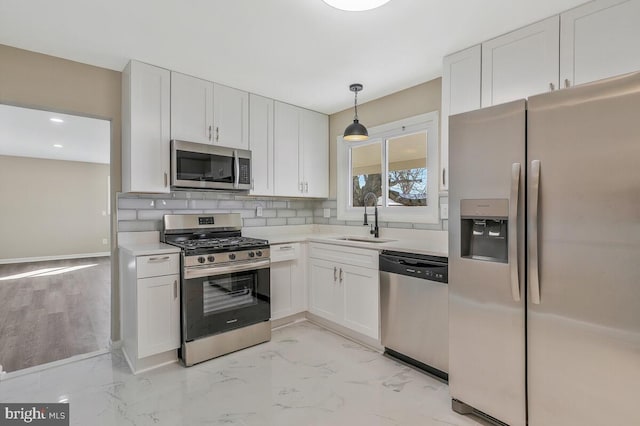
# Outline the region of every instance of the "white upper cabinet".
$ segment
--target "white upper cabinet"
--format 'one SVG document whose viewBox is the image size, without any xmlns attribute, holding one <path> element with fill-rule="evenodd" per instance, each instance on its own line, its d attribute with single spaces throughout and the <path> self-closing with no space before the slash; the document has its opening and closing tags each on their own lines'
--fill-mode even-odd
<svg viewBox="0 0 640 426">
<path fill-rule="evenodd" d="M 243 91 L 214 83 L 214 105 L 213 109 L 214 131 L 214 143 L 217 145 L 241 149 L 249 149 L 249 96 L 248 92 Z"/>
<path fill-rule="evenodd" d="M 170 157 L 170 71 L 136 61 L 132 61 L 125 67 L 122 76 L 122 192 L 166 193 L 170 192 L 169 181 Z"/>
<path fill-rule="evenodd" d="M 552 17 L 488 41 L 482 44 L 482 107 L 499 104 L 541 93 L 557 89 L 559 85 L 559 16 Z"/>
<path fill-rule="evenodd" d="M 252 184 L 251 195 L 274 195 L 274 100 L 256 95 L 250 93 L 249 98 L 249 108 L 250 112 L 249 121 L 249 148 L 252 152 Z"/>
<path fill-rule="evenodd" d="M 640 70 L 640 0 L 602 0 L 590 2 L 561 14 L 560 73 L 562 87 L 577 85 L 621 74 Z"/>
<path fill-rule="evenodd" d="M 481 45 L 477 45 L 445 57 L 443 61 L 442 95 L 441 133 L 440 168 L 440 190 L 448 190 L 448 127 L 449 116 L 481 108 Z"/>
<path fill-rule="evenodd" d="M 275 106 L 274 174 L 275 188 L 275 195 L 283 196 L 328 198 L 328 119 L 326 115 L 276 101 Z"/>
<path fill-rule="evenodd" d="M 171 76 L 171 138 L 190 142 L 209 143 L 213 142 L 213 103 L 214 83 L 172 71 Z"/>
<path fill-rule="evenodd" d="M 328 131 L 328 116 L 309 110 L 302 110 L 300 117 L 301 167 L 302 174 L 301 178 L 303 186 L 304 196 L 312 197 L 325 198 L 329 196 L 329 170 L 328 163 L 329 149 L 328 142 L 329 138 Z"/>
<path fill-rule="evenodd" d="M 299 148 L 298 144 L 299 136 L 299 118 L 300 108 L 287 104 L 281 102 L 275 101 L 275 120 L 274 159 L 274 195 L 283 196 L 302 196 L 302 185 L 299 173 Z"/>
</svg>

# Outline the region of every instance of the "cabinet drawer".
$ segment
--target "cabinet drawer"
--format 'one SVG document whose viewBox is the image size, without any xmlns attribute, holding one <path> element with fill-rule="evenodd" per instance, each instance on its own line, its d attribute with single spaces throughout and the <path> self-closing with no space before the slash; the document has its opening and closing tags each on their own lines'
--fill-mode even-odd
<svg viewBox="0 0 640 426">
<path fill-rule="evenodd" d="M 174 253 L 170 254 L 162 254 L 147 256 L 137 256 L 137 278 L 151 277 L 158 276 L 175 274 L 179 274 L 180 262 L 178 253 Z"/>
<path fill-rule="evenodd" d="M 378 260 L 379 254 L 377 250 L 356 248 L 340 245 L 317 243 L 310 243 L 310 253 L 309 257 L 319 259 L 351 265 L 374 269 L 378 270 Z"/>
<path fill-rule="evenodd" d="M 270 245 L 270 257 L 271 263 L 294 260 L 298 259 L 300 252 L 300 243 L 292 243 L 290 244 L 286 244 Z"/>
</svg>

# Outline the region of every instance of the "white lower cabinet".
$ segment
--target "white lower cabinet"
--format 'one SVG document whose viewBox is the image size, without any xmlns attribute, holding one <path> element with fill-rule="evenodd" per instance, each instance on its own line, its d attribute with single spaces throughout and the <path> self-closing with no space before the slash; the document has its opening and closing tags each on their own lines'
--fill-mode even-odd
<svg viewBox="0 0 640 426">
<path fill-rule="evenodd" d="M 310 243 L 309 282 L 310 288 L 309 309 L 311 313 L 361 334 L 379 340 L 379 286 L 378 251 L 317 243 Z"/>
<path fill-rule="evenodd" d="M 271 253 L 270 279 L 271 291 L 271 319 L 275 320 L 306 311 L 307 310 L 306 297 L 305 268 L 304 257 L 304 248 L 302 244 L 298 243 L 286 244 L 271 245 L 270 249 Z"/>
<path fill-rule="evenodd" d="M 179 268 L 180 262 L 178 253 L 137 256 L 126 250 L 120 249 L 120 272 L 123 351 L 132 371 L 138 373 L 177 360 L 177 350 L 181 345 L 180 324 L 180 281 Z"/>
</svg>

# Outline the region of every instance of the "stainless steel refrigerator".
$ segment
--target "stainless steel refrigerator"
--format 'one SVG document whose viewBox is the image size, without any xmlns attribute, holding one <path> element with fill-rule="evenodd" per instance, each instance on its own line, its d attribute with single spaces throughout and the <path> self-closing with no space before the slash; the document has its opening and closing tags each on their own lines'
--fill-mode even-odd
<svg viewBox="0 0 640 426">
<path fill-rule="evenodd" d="M 450 117 L 449 265 L 450 389 L 453 409 L 461 413 L 477 412 L 510 425 L 553 426 L 640 425 L 640 72 Z"/>
</svg>

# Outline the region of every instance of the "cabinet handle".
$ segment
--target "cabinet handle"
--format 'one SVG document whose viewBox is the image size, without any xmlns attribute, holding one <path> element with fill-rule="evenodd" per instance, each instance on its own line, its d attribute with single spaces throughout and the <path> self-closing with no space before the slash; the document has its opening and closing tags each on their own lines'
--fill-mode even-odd
<svg viewBox="0 0 640 426">
<path fill-rule="evenodd" d="M 442 171 L 442 182 L 443 186 L 446 186 L 446 168 L 443 168 Z"/>
<path fill-rule="evenodd" d="M 555 90 L 555 86 L 554 83 L 549 83 L 549 91 L 553 91 Z"/>
<path fill-rule="evenodd" d="M 174 280 L 174 299 L 177 299 L 177 280 Z"/>
<path fill-rule="evenodd" d="M 293 250 L 293 246 L 281 246 L 280 245 L 279 250 Z"/>
<path fill-rule="evenodd" d="M 337 279 L 337 267 L 334 266 L 334 284 Z"/>
<path fill-rule="evenodd" d="M 254 180 L 252 177 L 251 182 L 251 190 L 252 190 L 256 189 L 254 187 Z"/>
<path fill-rule="evenodd" d="M 344 282 L 343 281 L 343 270 L 344 269 L 340 268 L 339 277 L 340 283 Z"/>
<path fill-rule="evenodd" d="M 303 189 L 303 182 L 301 182 L 299 183 L 300 191 L 300 192 L 304 192 Z"/>
<path fill-rule="evenodd" d="M 305 192 L 308 193 L 308 182 L 305 182 Z"/>
<path fill-rule="evenodd" d="M 220 141 L 219 140 L 219 128 L 220 127 L 216 126 L 216 142 Z"/>
<path fill-rule="evenodd" d="M 149 258 L 149 262 L 161 262 L 168 261 L 170 258 L 170 256 L 165 256 L 161 257 L 153 257 Z"/>
<path fill-rule="evenodd" d="M 208 138 L 210 142 L 212 139 L 212 128 L 211 124 L 208 128 L 209 132 Z"/>
<path fill-rule="evenodd" d="M 164 186 L 167 187 L 168 185 L 168 173 L 166 172 L 164 172 Z"/>
<path fill-rule="evenodd" d="M 565 88 L 569 88 L 571 86 L 570 81 L 569 79 L 565 79 L 564 84 L 565 82 Z"/>
</svg>

